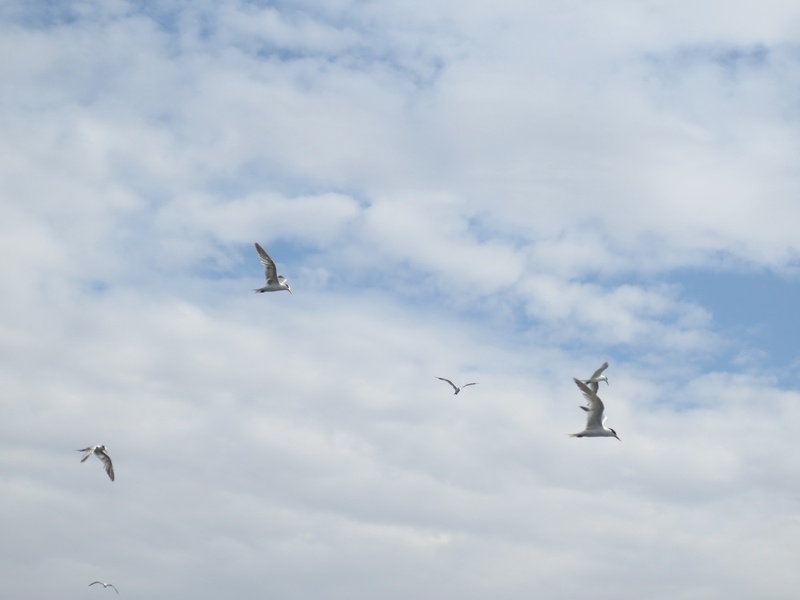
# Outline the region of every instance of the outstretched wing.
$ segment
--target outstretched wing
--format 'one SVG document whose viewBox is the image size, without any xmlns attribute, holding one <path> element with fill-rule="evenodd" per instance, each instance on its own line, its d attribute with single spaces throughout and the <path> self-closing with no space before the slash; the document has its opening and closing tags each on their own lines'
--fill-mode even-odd
<svg viewBox="0 0 800 600">
<path fill-rule="evenodd" d="M 268 284 L 277 284 L 279 280 L 275 263 L 261 246 L 256 242 L 254 245 L 265 270 L 266 279 Z"/>
<path fill-rule="evenodd" d="M 599 382 L 597 379 L 602 373 L 610 365 L 606 362 L 598 368 L 592 375 L 589 379 L 581 380 L 588 385 L 591 390 L 596 393 L 599 388 Z"/>
<path fill-rule="evenodd" d="M 77 450 L 77 451 L 85 453 L 82 457 L 80 462 L 82 463 L 88 459 L 88 457 L 92 454 L 94 450 L 94 446 L 91 446 L 86 448 Z"/>
<path fill-rule="evenodd" d="M 602 373 L 605 370 L 609 367 L 609 363 L 608 362 L 604 362 L 592 375 L 590 379 L 595 379 L 599 377 Z"/>
<path fill-rule="evenodd" d="M 580 407 L 587 412 L 587 420 L 586 429 L 603 429 L 604 411 L 604 405 L 601 399 L 584 383 L 576 378 L 572 378 L 583 394 L 589 404 L 589 407 Z"/>
<path fill-rule="evenodd" d="M 453 382 L 448 379 L 440 377 L 437 377 L 437 379 L 444 381 L 451 385 L 453 389 L 457 392 L 459 389 Z"/>
<path fill-rule="evenodd" d="M 99 581 L 95 581 L 91 583 L 90 582 L 89 587 L 90 587 L 95 584 L 101 584 L 104 588 L 111 587 L 114 589 L 117 594 L 119 594 L 119 592 L 116 587 L 112 584 Z"/>
<path fill-rule="evenodd" d="M 110 456 L 103 450 L 99 449 L 95 452 L 104 464 L 105 470 L 112 482 L 115 478 L 112 462 Z"/>
<path fill-rule="evenodd" d="M 471 383 L 467 383 L 463 385 L 462 386 L 462 390 L 465 387 L 475 385 L 477 384 L 477 382 L 473 382 Z"/>
</svg>

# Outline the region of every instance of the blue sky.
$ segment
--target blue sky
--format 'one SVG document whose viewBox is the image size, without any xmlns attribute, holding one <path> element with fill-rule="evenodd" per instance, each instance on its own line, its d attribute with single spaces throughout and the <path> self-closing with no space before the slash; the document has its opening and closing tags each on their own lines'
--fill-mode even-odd
<svg viewBox="0 0 800 600">
<path fill-rule="evenodd" d="M 725 2 L 688 3 L 428 2 L 140 2 L 87 0 L 83 2 L 6 2 L 0 10 L 0 82 L 0 246 L 5 255 L 0 313 L 0 407 L 0 597 L 77 599 L 111 593 L 88 583 L 111 580 L 126 598 L 408 599 L 583 598 L 587 589 L 616 599 L 796 598 L 800 583 L 797 572 L 800 393 L 797 388 L 798 126 L 797 7 L 778 0 L 732 11 Z M 571 378 L 587 376 L 605 360 L 611 385 L 601 387 L 610 425 L 623 440 L 568 438 L 583 426 L 582 399 Z M 264 281 L 253 241 L 266 247 L 295 293 L 252 294 Z M 109 482 L 95 458 L 81 465 L 76 448 L 105 443 L 114 461 L 117 481 Z M 479 383 L 456 396 L 436 376 Z"/>
</svg>

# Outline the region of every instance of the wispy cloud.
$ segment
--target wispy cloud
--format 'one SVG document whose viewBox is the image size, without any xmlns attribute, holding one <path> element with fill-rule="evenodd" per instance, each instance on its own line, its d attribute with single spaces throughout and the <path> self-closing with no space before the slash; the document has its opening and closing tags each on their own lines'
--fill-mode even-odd
<svg viewBox="0 0 800 600">
<path fill-rule="evenodd" d="M 440 1 L 392 5 L 374 2 L 12 2 L 0 8 L 3 102 L 0 112 L 0 249 L 5 257 L 0 301 L 2 522 L 2 597 L 78 598 L 92 579 L 111 580 L 125 594 L 206 599 L 232 595 L 421 598 L 576 598 L 590 588 L 614 598 L 791 597 L 797 590 L 793 428 L 798 416 L 791 306 L 797 269 L 796 56 L 791 28 L 798 11 L 779 2 L 733 11 L 721 4 L 672 4 L 669 10 L 622 1 L 601 7 L 504 1 L 487 6 Z M 588 376 L 604 359 L 612 363 L 600 392 L 622 442 L 566 438 L 585 423 L 572 376 Z M 266 246 L 296 294 L 252 294 L 264 275 L 252 242 Z M 112 485 L 99 469 L 81 469 L 74 448 L 107 443 L 118 474 Z M 480 383 L 456 397 L 435 376 Z M 753 286 L 785 299 L 771 304 Z"/>
</svg>

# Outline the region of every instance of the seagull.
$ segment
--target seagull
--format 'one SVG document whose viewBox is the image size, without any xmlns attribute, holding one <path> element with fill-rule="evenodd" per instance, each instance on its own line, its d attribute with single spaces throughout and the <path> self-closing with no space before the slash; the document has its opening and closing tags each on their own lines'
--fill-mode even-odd
<svg viewBox="0 0 800 600">
<path fill-rule="evenodd" d="M 582 380 L 580 380 L 584 383 L 588 385 L 592 392 L 596 394 L 598 390 L 599 382 L 604 380 L 610 386 L 607 376 L 600 374 L 609 366 L 608 362 L 604 362 L 592 375 L 591 378 Z"/>
<path fill-rule="evenodd" d="M 478 384 L 476 383 L 478 382 L 467 383 L 460 387 L 456 386 L 453 382 L 448 379 L 440 377 L 437 377 L 437 379 L 444 381 L 448 383 L 453 387 L 454 391 L 454 395 L 456 395 L 465 387 Z"/>
<path fill-rule="evenodd" d="M 113 482 L 115 478 L 112 462 L 110 456 L 108 455 L 106 447 L 103 445 L 94 445 L 77 451 L 85 453 L 80 462 L 82 463 L 87 460 L 90 455 L 95 454 L 104 464 L 106 473 Z"/>
<path fill-rule="evenodd" d="M 90 587 L 95 584 L 99 584 L 103 585 L 104 589 L 110 587 L 114 589 L 117 594 L 119 594 L 119 593 L 116 587 L 112 584 L 99 581 L 94 581 L 93 583 L 89 584 L 89 588 Z"/>
<path fill-rule="evenodd" d="M 620 441 L 616 433 L 613 429 L 604 427 L 604 423 L 606 418 L 604 414 L 604 405 L 601 399 L 583 381 L 573 378 L 576 384 L 580 389 L 586 399 L 589 403 L 589 407 L 580 406 L 581 409 L 587 412 L 587 421 L 585 429 L 581 432 L 574 434 L 570 434 L 571 437 L 614 437 Z"/>
<path fill-rule="evenodd" d="M 266 285 L 260 288 L 254 290 L 254 292 L 261 293 L 285 290 L 292 294 L 292 291 L 285 277 L 278 275 L 275 263 L 261 246 L 256 241 L 255 247 L 261 261 L 265 268 L 266 280 Z"/>
</svg>

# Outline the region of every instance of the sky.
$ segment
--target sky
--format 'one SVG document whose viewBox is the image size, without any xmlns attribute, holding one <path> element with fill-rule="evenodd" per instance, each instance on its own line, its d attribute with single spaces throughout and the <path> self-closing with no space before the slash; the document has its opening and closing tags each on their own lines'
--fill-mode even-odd
<svg viewBox="0 0 800 600">
<path fill-rule="evenodd" d="M 279 600 L 485 600 L 611 598 L 618 600 L 795 599 L 800 591 L 800 502 L 798 301 L 800 297 L 800 109 L 800 9 L 796 2 L 647 1 L 497 0 L 492 2 L 335 0 L 254 1 L 7 0 L 0 10 L 0 205 L 0 375 L 0 598 L 113 598 L 92 580 L 112 582 L 124 598 L 207 600 L 249 596 Z M 606 360 L 610 365 L 600 389 L 609 422 L 622 440 L 569 438 L 586 423 L 574 377 L 585 378 Z M 253 294 L 265 277 L 252 243 L 264 246 L 295 293 Z M 117 473 L 112 484 L 94 456 L 82 464 L 76 449 L 105 443 Z M 457 395 L 436 377 L 478 383 Z"/>
</svg>

